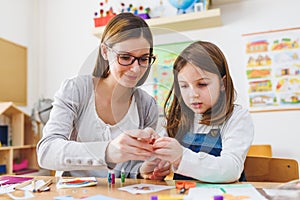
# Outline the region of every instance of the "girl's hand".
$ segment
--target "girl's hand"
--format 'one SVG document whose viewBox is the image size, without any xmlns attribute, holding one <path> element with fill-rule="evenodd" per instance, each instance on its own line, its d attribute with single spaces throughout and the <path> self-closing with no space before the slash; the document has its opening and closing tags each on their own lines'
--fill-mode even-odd
<svg viewBox="0 0 300 200">
<path fill-rule="evenodd" d="M 152 138 L 156 135 L 155 131 L 151 128 L 147 128 L 143 130 L 133 130 L 127 131 L 123 133 L 109 143 L 107 148 L 106 151 L 106 162 L 111 163 L 117 163 L 124 162 L 130 160 L 145 160 L 151 157 L 152 156 L 153 148 L 151 144 L 148 143 L 150 143 Z"/>
<path fill-rule="evenodd" d="M 154 159 L 156 160 L 146 161 L 142 164 L 142 165 L 140 169 L 140 173 L 142 177 L 146 179 L 157 180 L 163 180 L 165 176 L 167 176 L 170 172 L 170 163 L 166 161 L 163 161 L 159 159 Z"/>
<path fill-rule="evenodd" d="M 179 165 L 182 158 L 183 150 L 183 149 L 181 145 L 176 139 L 168 137 L 160 137 L 162 138 L 158 138 L 153 145 L 154 151 L 154 156 L 159 159 L 168 161 L 173 164 L 173 166 L 177 168 Z"/>
</svg>

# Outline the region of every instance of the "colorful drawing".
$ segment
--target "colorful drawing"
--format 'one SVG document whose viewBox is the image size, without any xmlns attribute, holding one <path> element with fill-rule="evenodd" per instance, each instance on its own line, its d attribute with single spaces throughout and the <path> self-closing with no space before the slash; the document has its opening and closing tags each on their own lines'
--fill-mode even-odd
<svg viewBox="0 0 300 200">
<path fill-rule="evenodd" d="M 274 94 L 272 92 L 271 94 L 255 95 L 251 95 L 250 98 L 250 106 L 252 107 L 273 105 L 275 104 L 277 100 Z"/>
<path fill-rule="evenodd" d="M 263 110 L 265 111 L 274 109 L 278 110 L 291 109 L 300 109 L 300 53 L 299 42 L 300 28 L 293 28 L 295 29 L 290 29 L 267 32 L 249 34 L 245 35 L 246 60 L 245 62 L 248 87 L 250 110 L 254 111 Z"/>
<path fill-rule="evenodd" d="M 246 48 L 246 52 L 249 53 L 265 52 L 268 51 L 268 45 L 269 43 L 265 40 L 260 40 L 256 41 L 247 43 Z"/>
<path fill-rule="evenodd" d="M 300 65 L 296 64 L 291 66 L 285 65 L 281 66 L 283 67 L 279 67 L 276 69 L 275 76 L 277 77 L 292 76 L 296 76 L 300 74 Z"/>
<path fill-rule="evenodd" d="M 272 60 L 271 59 L 268 55 L 264 55 L 264 56 L 260 54 L 256 57 L 250 56 L 248 60 L 247 67 L 255 67 L 264 66 L 268 66 L 272 64 Z"/>
<path fill-rule="evenodd" d="M 153 95 L 157 102 L 160 108 L 160 114 L 164 113 L 163 112 L 162 110 L 166 100 L 169 92 L 172 86 L 173 80 L 173 64 L 180 52 L 192 42 L 184 42 L 182 43 L 176 43 L 172 44 L 158 45 L 154 47 L 154 54 L 156 55 L 157 59 L 152 68 L 153 88 Z"/>
<path fill-rule="evenodd" d="M 271 73 L 271 69 L 258 69 L 254 70 L 247 70 L 247 75 L 248 79 L 259 78 L 265 78 L 269 76 L 270 76 Z"/>
<path fill-rule="evenodd" d="M 279 50 L 290 49 L 299 48 L 299 44 L 297 40 L 294 40 L 294 41 L 290 38 L 282 38 L 281 41 L 277 40 L 273 41 L 273 43 L 271 47 L 271 50 L 274 51 Z"/>
<path fill-rule="evenodd" d="M 272 84 L 271 80 L 261 80 L 257 81 L 249 82 L 249 92 L 265 92 L 272 91 Z"/>
<path fill-rule="evenodd" d="M 290 93 L 281 95 L 280 98 L 281 103 L 286 104 L 296 104 L 300 105 L 300 92 L 293 92 L 295 93 Z"/>
<path fill-rule="evenodd" d="M 300 91 L 300 78 L 296 77 L 295 78 L 287 77 L 285 78 L 283 78 L 279 79 L 276 85 L 276 92 L 285 92 L 296 91 Z"/>
</svg>

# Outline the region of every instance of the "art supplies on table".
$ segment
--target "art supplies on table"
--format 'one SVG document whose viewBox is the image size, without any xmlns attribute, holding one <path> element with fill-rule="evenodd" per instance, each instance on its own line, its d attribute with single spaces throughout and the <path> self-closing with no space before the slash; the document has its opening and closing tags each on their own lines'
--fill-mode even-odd
<svg viewBox="0 0 300 200">
<path fill-rule="evenodd" d="M 15 187 L 17 187 L 17 189 L 25 186 L 29 184 L 30 184 L 33 179 L 34 178 L 29 177 L 25 177 L 11 176 L 1 176 L 0 179 L 0 194 L 6 194 L 15 191 Z M 17 186 L 20 185 L 21 185 L 21 187 Z"/>
<path fill-rule="evenodd" d="M 155 195 L 151 196 L 150 200 L 183 200 L 185 199 L 185 195 Z"/>
<path fill-rule="evenodd" d="M 113 170 L 109 170 L 108 173 L 108 183 L 111 184 L 115 184 L 115 175 Z"/>
<path fill-rule="evenodd" d="M 97 181 L 95 177 L 81 177 L 79 178 L 62 178 L 58 181 L 57 186 L 56 184 L 57 189 L 66 188 L 75 188 L 84 187 L 93 186 L 97 185 Z"/>
<path fill-rule="evenodd" d="M 33 180 L 29 180 L 25 181 L 16 185 L 14 188 L 15 189 L 20 189 L 32 183 Z"/>
<path fill-rule="evenodd" d="M 126 191 L 133 194 L 144 194 L 149 193 L 156 192 L 169 189 L 175 188 L 175 186 L 158 185 L 156 184 L 133 184 L 135 185 L 124 186 L 126 187 L 117 188 L 120 190 Z"/>
<path fill-rule="evenodd" d="M 41 192 L 48 191 L 51 189 L 47 186 L 49 186 L 49 182 L 45 188 L 45 186 L 46 182 L 43 180 L 35 180 L 32 178 L 29 180 L 25 181 L 21 183 L 11 184 L 1 185 L 0 188 L 0 194 L 8 194 L 13 192 L 17 190 L 21 190 L 31 192 Z M 20 176 L 19 178 L 21 178 Z M 33 182 L 34 180 L 34 184 Z M 11 195 L 13 195 L 12 193 Z"/>
<path fill-rule="evenodd" d="M 39 188 L 43 187 L 44 186 L 46 182 L 43 180 L 31 180 L 30 183 L 26 184 L 26 186 L 20 187 L 17 189 L 21 190 L 35 192 L 37 192 Z"/>
<path fill-rule="evenodd" d="M 26 177 L 10 176 L 2 176 L 0 177 L 1 185 L 11 184 L 15 184 L 24 182 L 28 180 L 32 180 L 34 178 L 30 177 Z"/>
<path fill-rule="evenodd" d="M 125 175 L 126 177 L 125 173 L 124 168 L 122 168 L 121 173 L 121 183 L 125 183 Z"/>
<path fill-rule="evenodd" d="M 180 192 L 180 194 L 184 194 L 185 192 L 191 188 L 197 187 L 196 186 L 196 182 L 192 181 L 176 181 L 176 190 L 177 188 Z"/>
<path fill-rule="evenodd" d="M 185 200 L 199 200 L 197 199 L 205 200 L 209 200 L 214 199 L 215 196 L 223 196 L 224 199 L 255 200 L 267 200 L 263 195 L 259 193 L 253 185 L 249 184 L 197 184 L 197 187 L 189 189 L 189 193 L 188 194 L 185 198 Z"/>
<path fill-rule="evenodd" d="M 49 180 L 45 182 L 45 183 L 38 187 L 37 186 L 37 190 L 36 188 L 37 192 L 42 192 L 51 190 L 50 189 L 50 187 L 49 187 L 52 183 L 53 182 L 52 179 L 49 179 Z"/>
</svg>

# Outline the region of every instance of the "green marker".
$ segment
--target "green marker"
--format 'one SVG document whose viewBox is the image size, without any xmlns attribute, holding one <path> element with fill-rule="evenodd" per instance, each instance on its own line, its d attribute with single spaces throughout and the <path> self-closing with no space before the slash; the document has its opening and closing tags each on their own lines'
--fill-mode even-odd
<svg viewBox="0 0 300 200">
<path fill-rule="evenodd" d="M 121 171 L 121 183 L 124 183 L 125 181 L 125 173 L 123 168 Z"/>
</svg>

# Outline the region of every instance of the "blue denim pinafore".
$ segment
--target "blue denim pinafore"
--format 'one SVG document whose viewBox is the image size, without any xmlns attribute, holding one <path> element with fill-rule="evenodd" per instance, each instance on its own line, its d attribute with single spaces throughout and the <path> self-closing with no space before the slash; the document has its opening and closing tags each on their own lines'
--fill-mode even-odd
<svg viewBox="0 0 300 200">
<path fill-rule="evenodd" d="M 194 152 L 198 153 L 199 152 L 203 152 L 216 156 L 220 156 L 220 154 L 222 150 L 222 140 L 220 132 L 220 128 L 212 128 L 209 133 L 206 134 L 202 133 L 198 133 L 194 134 L 190 132 L 184 135 L 181 141 L 181 143 L 184 147 L 188 148 Z M 174 173 L 174 175 L 173 179 L 176 180 L 194 180 L 193 178 Z M 243 172 L 240 179 L 240 181 L 246 180 Z"/>
</svg>

